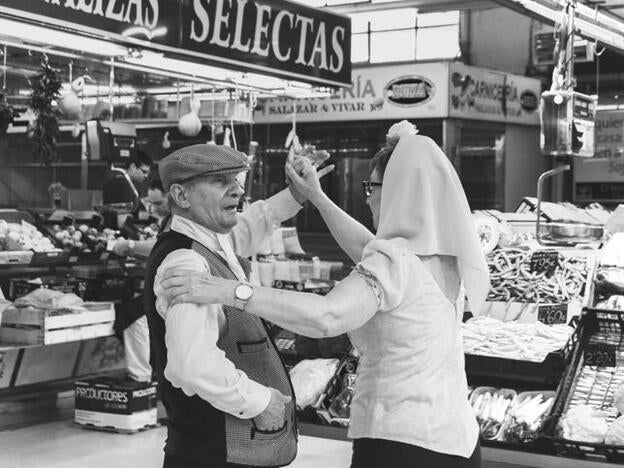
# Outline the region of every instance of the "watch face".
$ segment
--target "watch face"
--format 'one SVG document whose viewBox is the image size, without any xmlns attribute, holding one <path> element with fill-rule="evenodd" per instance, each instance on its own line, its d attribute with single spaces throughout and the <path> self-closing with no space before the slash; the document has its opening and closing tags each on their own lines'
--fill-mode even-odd
<svg viewBox="0 0 624 468">
<path fill-rule="evenodd" d="M 236 297 L 240 300 L 246 301 L 251 297 L 253 293 L 253 288 L 249 285 L 245 284 L 241 284 L 237 286 L 235 291 Z"/>
</svg>

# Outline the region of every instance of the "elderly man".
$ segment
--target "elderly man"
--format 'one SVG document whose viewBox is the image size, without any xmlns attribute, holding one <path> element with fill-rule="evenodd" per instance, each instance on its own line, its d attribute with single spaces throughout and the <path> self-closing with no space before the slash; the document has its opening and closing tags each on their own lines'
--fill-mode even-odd
<svg viewBox="0 0 624 468">
<path fill-rule="evenodd" d="M 266 201 L 254 202 L 242 215 L 236 211 L 243 192 L 239 175 L 248 170 L 247 156 L 226 146 L 202 144 L 179 149 L 159 162 L 160 177 L 169 195 L 172 218 L 169 232 L 162 234 L 152 251 L 147 264 L 144 303 L 147 315 L 155 369 L 170 422 L 165 449 L 164 468 L 203 468 L 245 466 L 281 466 L 289 464 L 296 455 L 296 427 L 292 386 L 285 368 L 263 322 L 243 310 L 254 291 L 248 281 L 248 262 L 240 258 L 252 255 L 279 223 L 295 215 L 301 207 L 287 188 Z M 160 286 L 160 280 L 165 270 L 179 266 L 201 273 L 207 273 L 241 281 L 236 290 L 236 308 L 209 305 L 183 304 L 170 305 Z"/>
</svg>

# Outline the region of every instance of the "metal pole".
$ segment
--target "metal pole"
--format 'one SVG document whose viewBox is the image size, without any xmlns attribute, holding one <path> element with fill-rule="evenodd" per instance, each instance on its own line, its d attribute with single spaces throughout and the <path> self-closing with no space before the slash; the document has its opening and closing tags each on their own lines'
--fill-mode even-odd
<svg viewBox="0 0 624 468">
<path fill-rule="evenodd" d="M 568 18 L 567 27 L 566 58 L 567 59 L 565 89 L 568 90 L 572 90 L 575 84 L 574 73 L 574 37 L 575 29 L 574 22 L 575 24 L 576 0 L 568 0 L 567 9 Z"/>
</svg>

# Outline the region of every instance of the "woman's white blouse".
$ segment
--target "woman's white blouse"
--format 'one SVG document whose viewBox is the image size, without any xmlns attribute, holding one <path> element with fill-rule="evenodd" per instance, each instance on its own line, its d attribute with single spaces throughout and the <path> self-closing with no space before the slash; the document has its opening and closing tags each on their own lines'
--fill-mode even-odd
<svg viewBox="0 0 624 468">
<path fill-rule="evenodd" d="M 407 443 L 434 451 L 468 458 L 472 454 L 478 440 L 478 425 L 469 403 L 460 326 L 464 304 L 449 302 L 418 256 L 402 240 L 374 240 L 365 247 L 362 259 L 353 274 L 361 274 L 372 284 L 379 298 L 379 311 L 363 326 L 350 334 L 350 338 L 360 354 L 355 394 L 352 402 L 349 434 L 350 438 L 379 438 Z M 463 300 L 463 290 L 459 296 Z"/>
</svg>

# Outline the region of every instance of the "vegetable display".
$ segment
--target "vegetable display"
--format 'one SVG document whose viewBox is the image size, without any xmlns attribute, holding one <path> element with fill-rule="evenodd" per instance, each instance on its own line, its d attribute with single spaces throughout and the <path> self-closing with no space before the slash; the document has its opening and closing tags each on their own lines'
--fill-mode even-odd
<svg viewBox="0 0 624 468">
<path fill-rule="evenodd" d="M 467 354 L 479 355 L 537 362 L 542 362 L 550 352 L 562 349 L 566 344 L 573 332 L 572 328 L 564 324 L 546 325 L 540 322 L 527 323 L 505 322 L 489 317 L 475 317 L 462 324 L 462 331 L 464 351 Z"/>
<path fill-rule="evenodd" d="M 504 432 L 503 436 L 504 440 L 524 443 L 536 440 L 545 420 L 554 402 L 555 392 L 525 392 L 518 395 L 511 404 L 511 408 L 508 413 L 508 418 L 504 426 Z"/>
<path fill-rule="evenodd" d="M 8 223 L 4 220 L 0 220 L 0 251 L 4 250 L 13 251 L 24 251 L 31 250 L 35 252 L 47 252 L 60 250 L 52 245 L 51 241 L 47 238 L 32 225 L 24 221 L 20 223 Z"/>
<path fill-rule="evenodd" d="M 502 426 L 512 402 L 516 395 L 515 391 L 507 389 L 498 389 L 491 387 L 479 387 L 473 391 L 470 401 L 479 425 L 482 437 L 486 440 L 496 440 L 500 435 L 502 430 Z"/>
<path fill-rule="evenodd" d="M 488 296 L 489 301 L 511 301 L 537 303 L 562 303 L 577 299 L 581 299 L 588 274 L 588 259 L 583 257 L 567 257 L 559 253 L 557 263 L 551 275 L 546 272 L 533 272 L 530 267 L 532 252 L 520 249 L 509 248 L 492 251 L 487 257 L 490 274 L 491 287 Z"/>
</svg>

